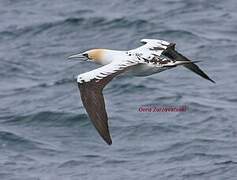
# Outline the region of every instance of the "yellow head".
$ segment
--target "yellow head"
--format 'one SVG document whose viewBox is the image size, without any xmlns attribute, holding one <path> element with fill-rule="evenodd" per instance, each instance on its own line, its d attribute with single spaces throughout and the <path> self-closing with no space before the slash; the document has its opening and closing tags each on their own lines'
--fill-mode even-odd
<svg viewBox="0 0 237 180">
<path fill-rule="evenodd" d="M 96 63 L 100 64 L 104 64 L 103 65 L 108 63 L 106 59 L 107 59 L 106 56 L 106 52 L 109 50 L 105 49 L 92 49 L 87 51 L 86 51 L 82 53 L 73 55 L 68 57 L 69 59 L 74 58 L 82 58 L 84 59 L 85 57 L 90 60 L 91 60 Z"/>
<path fill-rule="evenodd" d="M 89 50 L 83 53 L 84 56 L 91 60 L 96 61 L 94 62 L 99 62 L 103 60 L 104 54 L 104 52 L 105 54 L 104 49 L 91 49 L 93 50 Z"/>
</svg>

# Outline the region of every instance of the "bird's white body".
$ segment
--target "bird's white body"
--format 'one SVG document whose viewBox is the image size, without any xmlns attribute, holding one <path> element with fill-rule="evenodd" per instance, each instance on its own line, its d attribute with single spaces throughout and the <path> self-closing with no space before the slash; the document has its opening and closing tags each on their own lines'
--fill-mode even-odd
<svg viewBox="0 0 237 180">
<path fill-rule="evenodd" d="M 153 74 L 159 73 L 163 71 L 169 69 L 164 67 L 163 68 L 161 67 L 156 67 L 152 65 L 146 64 L 140 64 L 142 65 L 138 65 L 135 67 L 130 68 L 127 72 L 124 73 L 126 74 L 136 76 L 149 76 Z"/>
<path fill-rule="evenodd" d="M 198 66 L 181 54 L 175 50 L 175 43 L 170 43 L 162 40 L 146 39 L 140 40 L 144 45 L 134 49 L 126 51 L 122 51 L 103 49 L 95 49 L 87 51 L 81 54 L 72 55 L 68 58 L 78 58 L 82 55 L 93 62 L 103 65 L 103 66 L 88 72 L 83 73 L 78 75 L 77 80 L 80 91 L 83 104 L 92 122 L 97 130 L 101 136 L 108 144 L 112 144 L 108 126 L 108 119 L 107 114 L 105 108 L 105 104 L 102 91 L 105 86 L 116 76 L 122 73 L 125 73 L 137 76 L 147 76 L 181 65 L 196 73 L 204 78 L 209 80 L 213 82 Z"/>
<path fill-rule="evenodd" d="M 139 54 L 140 50 L 139 48 L 138 48 L 127 51 L 108 50 L 104 50 L 104 59 L 98 64 L 105 65 L 112 63 L 118 64 L 121 63 L 125 63 L 128 61 L 136 59 L 138 54 Z M 134 67 L 132 67 L 123 74 L 129 75 L 140 76 L 147 76 L 151 75 L 155 73 L 158 73 L 167 69 L 168 68 L 162 68 L 161 66 L 155 65 L 152 63 L 144 63 L 137 65 Z M 149 56 L 149 51 L 146 56 L 144 57 L 148 58 Z"/>
<path fill-rule="evenodd" d="M 173 61 L 167 57 L 162 57 L 162 53 L 171 43 L 161 40 L 156 40 L 144 39 L 140 41 L 147 44 L 131 50 L 125 51 L 121 51 L 105 49 L 101 50 L 100 48 L 93 52 L 87 51 L 84 53 L 90 54 L 94 57 L 92 60 L 99 64 L 104 65 L 103 67 L 78 75 L 77 82 L 87 82 L 93 79 L 100 79 L 119 70 L 119 68 L 126 67 L 130 67 L 126 69 L 125 74 L 128 74 L 136 76 L 147 76 L 172 68 L 184 61 Z M 155 47 L 157 49 L 151 49 Z"/>
</svg>

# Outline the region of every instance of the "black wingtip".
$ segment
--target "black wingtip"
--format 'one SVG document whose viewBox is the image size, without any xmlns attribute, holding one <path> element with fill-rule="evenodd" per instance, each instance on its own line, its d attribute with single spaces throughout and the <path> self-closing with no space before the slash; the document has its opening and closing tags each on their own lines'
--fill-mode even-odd
<svg viewBox="0 0 237 180">
<path fill-rule="evenodd" d="M 106 143 L 109 145 L 112 145 L 112 141 L 110 141 Z"/>
<path fill-rule="evenodd" d="M 210 77 L 205 74 L 205 76 L 200 75 L 202 76 L 200 77 L 202 77 L 207 80 L 208 80 L 213 83 L 216 84 L 216 82 L 210 78 Z"/>
<path fill-rule="evenodd" d="M 209 77 L 206 73 L 205 73 L 194 63 L 190 61 L 192 63 L 186 64 L 183 66 L 195 73 L 207 80 L 211 81 L 213 83 L 217 83 L 215 81 L 210 78 Z"/>
<path fill-rule="evenodd" d="M 200 62 L 201 61 L 191 61 L 186 57 L 179 53 L 175 50 L 175 44 L 173 43 L 171 43 L 168 48 L 161 53 L 171 59 L 174 59 L 178 61 L 190 61 L 190 63 L 187 63 L 183 64 L 183 66 L 191 71 L 204 78 L 205 79 L 206 79 L 212 82 L 212 83 L 216 83 L 215 81 L 208 77 L 208 75 L 201 70 L 196 64 Z"/>
<path fill-rule="evenodd" d="M 105 142 L 109 145 L 112 145 L 112 141 L 111 137 L 102 137 Z"/>
<path fill-rule="evenodd" d="M 213 80 L 209 78 L 208 80 L 215 84 L 217 83 Z"/>
<path fill-rule="evenodd" d="M 109 131 L 109 129 L 107 125 L 106 131 L 104 131 L 100 129 L 99 130 L 97 126 L 96 128 L 98 131 L 103 140 L 109 145 L 113 144 L 112 143 L 112 139 Z"/>
<path fill-rule="evenodd" d="M 195 64 L 201 62 L 203 62 L 199 60 L 197 61 L 192 61 L 190 62 Z"/>
</svg>

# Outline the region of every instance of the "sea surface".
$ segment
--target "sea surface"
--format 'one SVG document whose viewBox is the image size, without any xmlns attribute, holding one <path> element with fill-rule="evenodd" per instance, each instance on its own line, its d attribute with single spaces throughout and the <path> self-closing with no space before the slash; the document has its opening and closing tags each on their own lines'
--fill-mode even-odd
<svg viewBox="0 0 237 180">
<path fill-rule="evenodd" d="M 237 174 L 237 10 L 237 0 L 232 0 L 127 0 L 79 0 L 58 0 L 54 1 L 42 0 L 0 0 L 0 159 L 0 180 L 189 180 L 237 180 Z M 79 74 L 97 68 L 98 65 L 87 62 L 67 60 L 67 56 L 93 48 L 105 48 L 125 50 L 139 47 L 141 38 L 155 38 L 177 43 L 177 49 L 192 60 L 201 60 L 199 66 L 217 83 L 214 84 L 201 78 L 183 67 L 179 67 L 154 75 L 140 78 L 136 77 L 121 76 L 113 80 L 106 88 L 104 92 L 113 144 L 109 146 L 102 140 L 89 120 L 80 100 L 80 95 L 74 77 Z M 186 106 L 187 110 L 183 112 L 139 112 L 140 107 L 150 105 L 161 107 L 175 107 Z"/>
</svg>

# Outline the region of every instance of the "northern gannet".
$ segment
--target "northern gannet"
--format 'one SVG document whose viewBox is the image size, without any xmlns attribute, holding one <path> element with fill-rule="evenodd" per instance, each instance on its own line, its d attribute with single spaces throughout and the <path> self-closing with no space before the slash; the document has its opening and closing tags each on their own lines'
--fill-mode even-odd
<svg viewBox="0 0 237 180">
<path fill-rule="evenodd" d="M 195 64 L 198 61 L 191 61 L 187 58 L 175 50 L 175 43 L 171 43 L 163 40 L 151 39 L 142 39 L 141 42 L 143 45 L 137 48 L 131 50 L 123 51 L 104 49 L 94 49 L 86 51 L 82 53 L 73 55 L 68 57 L 69 59 L 74 58 L 84 58 L 88 60 L 105 66 L 103 66 L 88 72 L 86 72 L 77 76 L 77 81 L 81 96 L 81 99 L 86 110 L 93 124 L 101 136 L 106 142 L 107 144 L 111 145 L 112 141 L 109 130 L 108 125 L 108 118 L 105 106 L 104 98 L 102 92 L 104 87 L 116 76 L 120 74 L 125 72 L 137 76 L 148 76 L 177 66 L 182 65 L 195 73 L 208 80 L 214 83 L 216 83 L 211 79 Z"/>
</svg>

